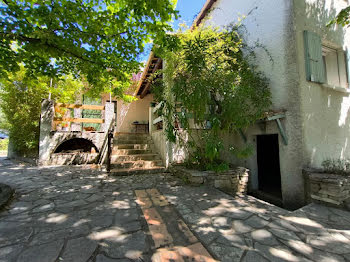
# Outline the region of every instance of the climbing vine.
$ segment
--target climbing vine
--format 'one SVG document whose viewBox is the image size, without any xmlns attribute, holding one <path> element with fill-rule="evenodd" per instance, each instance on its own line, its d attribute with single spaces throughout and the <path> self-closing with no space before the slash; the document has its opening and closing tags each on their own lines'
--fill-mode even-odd
<svg viewBox="0 0 350 262">
<path fill-rule="evenodd" d="M 255 64 L 255 49 L 260 46 L 249 47 L 242 36 L 242 26 L 234 25 L 222 30 L 210 27 L 204 28 L 196 28 L 192 30 L 183 30 L 174 35 L 169 35 L 166 43 L 156 49 L 156 53 L 165 60 L 165 67 L 162 71 L 163 78 L 155 84 L 154 91 L 158 98 L 165 103 L 163 114 L 166 123 L 165 131 L 170 141 L 179 143 L 186 148 L 189 155 L 189 163 L 203 169 L 223 170 L 228 168 L 228 164 L 220 160 L 220 156 L 225 147 L 221 136 L 226 132 L 233 132 L 253 124 L 267 111 L 271 104 L 271 97 L 268 80 L 257 68 Z M 248 148 L 243 148 L 239 154 L 244 156 L 249 155 Z M 233 144 L 231 148 L 237 148 Z"/>
</svg>

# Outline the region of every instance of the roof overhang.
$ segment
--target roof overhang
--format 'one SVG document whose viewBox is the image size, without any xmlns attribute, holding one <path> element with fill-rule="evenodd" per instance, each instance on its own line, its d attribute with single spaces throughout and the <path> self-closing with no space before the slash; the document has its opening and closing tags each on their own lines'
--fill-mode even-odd
<svg viewBox="0 0 350 262">
<path fill-rule="evenodd" d="M 140 96 L 142 100 L 146 95 L 150 93 L 150 89 L 152 82 L 152 75 L 159 69 L 161 69 L 162 65 L 162 59 L 155 56 L 153 50 L 150 55 L 146 64 L 146 66 L 143 72 L 135 93 L 136 96 Z"/>
<path fill-rule="evenodd" d="M 192 25 L 192 28 L 196 26 L 199 26 L 202 22 L 205 17 L 206 17 L 213 6 L 214 4 L 217 0 L 207 0 L 200 12 L 197 16 Z"/>
<path fill-rule="evenodd" d="M 156 71 L 162 67 L 162 59 L 158 57 L 155 56 L 153 51 L 152 51 L 149 56 L 147 63 L 137 87 L 135 94 L 136 96 L 140 96 L 142 100 L 146 95 L 150 93 L 150 89 L 152 82 L 153 81 L 152 76 Z M 192 29 L 193 28 L 200 25 L 205 17 L 207 16 L 210 10 L 213 7 L 214 3 L 218 0 L 207 0 L 200 12 L 194 21 L 192 25 Z"/>
</svg>

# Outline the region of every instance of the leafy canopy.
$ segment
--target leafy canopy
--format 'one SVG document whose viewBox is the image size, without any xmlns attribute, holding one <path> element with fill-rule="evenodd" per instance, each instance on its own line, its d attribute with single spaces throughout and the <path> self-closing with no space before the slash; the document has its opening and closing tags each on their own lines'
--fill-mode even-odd
<svg viewBox="0 0 350 262">
<path fill-rule="evenodd" d="M 43 0 L 39 1 L 29 0 L 1 0 L 0 5 L 0 77 L 7 72 L 14 72 L 20 69 L 19 64 L 23 62 L 28 74 L 36 76 L 41 74 L 53 77 L 72 73 L 76 77 L 84 77 L 95 89 L 105 87 L 112 78 L 120 84 L 130 81 L 132 72 L 138 72 L 140 65 L 137 61 L 138 55 L 144 51 L 145 43 L 153 39 L 162 40 L 167 30 L 172 30 L 168 22 L 178 14 L 175 10 L 176 0 L 119 0 L 115 1 L 105 0 Z"/>
<path fill-rule="evenodd" d="M 241 26 L 236 25 L 221 31 L 215 28 L 197 28 L 193 30 L 188 30 L 172 35 L 166 45 L 155 51 L 165 60 L 166 67 L 163 71 L 164 76 L 162 81 L 155 84 L 154 90 L 160 100 L 165 102 L 163 113 L 166 120 L 166 133 L 171 142 L 179 141 L 183 146 L 188 147 L 188 152 L 191 156 L 191 161 L 205 168 L 214 169 L 222 167 L 220 155 L 225 146 L 221 137 L 223 133 L 245 128 L 254 123 L 268 110 L 271 104 L 271 96 L 268 81 L 262 73 L 258 71 L 254 63 L 255 54 L 254 49 L 246 45 L 241 33 Z M 184 136 L 182 129 L 186 131 Z"/>
<path fill-rule="evenodd" d="M 20 155 L 35 155 L 38 149 L 39 135 L 39 125 L 42 99 L 48 98 L 50 91 L 53 100 L 64 102 L 74 102 L 76 98 L 81 92 L 84 86 L 82 82 L 75 80 L 71 77 L 67 76 L 53 82 L 50 88 L 50 77 L 39 77 L 35 79 L 26 76 L 26 70 L 22 67 L 15 73 L 9 73 L 8 77 L 0 80 L 0 108 L 1 114 L 0 127 L 8 131 L 11 138 L 12 145 L 14 146 L 14 151 Z"/>
</svg>

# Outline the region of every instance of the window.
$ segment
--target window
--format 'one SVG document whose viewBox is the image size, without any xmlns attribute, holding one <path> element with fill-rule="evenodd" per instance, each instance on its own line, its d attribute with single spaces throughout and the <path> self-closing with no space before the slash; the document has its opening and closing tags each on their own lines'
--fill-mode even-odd
<svg viewBox="0 0 350 262">
<path fill-rule="evenodd" d="M 348 88 L 348 82 L 350 78 L 349 74 L 350 62 L 350 58 L 349 53 L 339 49 L 323 44 L 322 43 L 320 36 L 312 32 L 304 31 L 305 60 L 306 72 L 306 78 L 308 81 L 330 85 L 330 86 Z"/>
<path fill-rule="evenodd" d="M 323 45 L 322 48 L 322 59 L 324 70 L 325 79 L 325 83 L 332 86 L 343 87 L 347 87 L 346 66 L 345 59 L 345 55 L 344 51 L 335 49 L 334 48 Z"/>
</svg>

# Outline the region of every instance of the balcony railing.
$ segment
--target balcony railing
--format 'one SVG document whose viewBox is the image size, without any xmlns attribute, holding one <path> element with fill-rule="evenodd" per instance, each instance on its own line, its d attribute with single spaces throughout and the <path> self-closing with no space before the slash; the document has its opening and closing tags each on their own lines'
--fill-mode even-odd
<svg viewBox="0 0 350 262">
<path fill-rule="evenodd" d="M 93 127 L 83 127 L 82 123 L 94 124 L 98 124 L 100 125 L 105 123 L 105 121 L 102 117 L 98 118 L 92 118 L 72 117 L 72 115 L 76 116 L 77 115 L 82 115 L 82 112 L 77 113 L 76 110 L 92 110 L 101 111 L 101 117 L 104 110 L 105 110 L 105 106 L 99 105 L 91 105 L 73 104 L 55 103 L 55 115 L 53 121 L 53 131 L 80 131 L 86 130 L 84 131 L 101 131 Z M 79 124 L 81 125 L 76 125 L 76 127 L 72 130 L 72 126 L 71 123 Z M 61 110 L 64 109 L 64 112 Z"/>
</svg>

